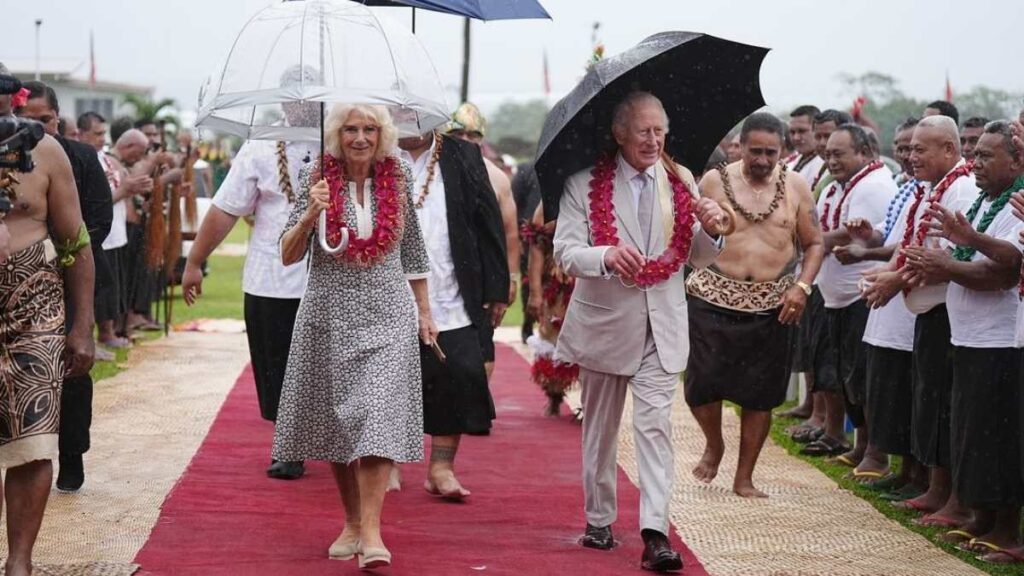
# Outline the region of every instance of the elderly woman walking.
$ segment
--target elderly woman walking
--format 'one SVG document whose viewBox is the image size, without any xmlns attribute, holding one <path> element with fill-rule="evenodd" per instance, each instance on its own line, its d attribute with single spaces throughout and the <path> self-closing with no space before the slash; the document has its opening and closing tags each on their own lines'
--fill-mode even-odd
<svg viewBox="0 0 1024 576">
<path fill-rule="evenodd" d="M 438 331 L 430 315 L 426 278 L 431 268 L 411 200 L 413 179 L 407 166 L 391 153 L 398 137 L 389 113 L 383 106 L 335 105 L 325 121 L 325 156 L 320 164 L 302 171 L 299 192 L 281 241 L 282 258 L 286 265 L 299 261 L 312 250 L 308 289 L 299 307 L 279 409 L 273 452 L 275 460 L 329 460 L 346 509 L 344 530 L 328 550 L 331 559 L 358 559 L 360 568 L 387 566 L 392 559 L 381 538 L 380 519 L 388 476 L 394 464 L 423 459 L 423 408 L 418 337 L 427 344 L 435 341 Z M 346 250 L 332 255 L 311 239 L 322 211 L 326 211 L 327 245 L 338 246 L 344 227 L 352 238 Z"/>
</svg>

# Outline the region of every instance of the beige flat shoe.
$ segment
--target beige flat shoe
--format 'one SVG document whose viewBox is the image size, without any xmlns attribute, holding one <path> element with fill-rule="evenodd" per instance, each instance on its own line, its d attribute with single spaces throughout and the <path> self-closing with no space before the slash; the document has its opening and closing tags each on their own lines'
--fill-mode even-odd
<svg viewBox="0 0 1024 576">
<path fill-rule="evenodd" d="M 351 560 L 359 553 L 360 547 L 360 543 L 358 539 L 354 541 L 343 541 L 340 535 L 329 548 L 329 558 L 335 560 Z"/>
<path fill-rule="evenodd" d="M 371 547 L 369 548 L 363 548 L 359 554 L 358 562 L 360 569 L 372 569 L 389 566 L 391 563 L 391 554 L 386 548 L 380 547 Z"/>
</svg>

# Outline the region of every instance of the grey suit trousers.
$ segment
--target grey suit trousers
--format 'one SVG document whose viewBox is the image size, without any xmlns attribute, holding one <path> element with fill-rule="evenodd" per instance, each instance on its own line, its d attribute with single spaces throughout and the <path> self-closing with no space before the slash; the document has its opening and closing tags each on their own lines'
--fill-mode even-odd
<svg viewBox="0 0 1024 576">
<path fill-rule="evenodd" d="M 669 508 L 674 478 L 671 415 L 679 374 L 665 372 L 662 368 L 649 324 L 643 356 L 638 372 L 631 377 L 597 372 L 581 368 L 579 378 L 582 387 L 583 425 L 583 480 L 586 518 L 589 524 L 600 527 L 611 525 L 617 519 L 617 503 L 616 494 L 618 433 L 627 389 L 633 392 L 633 427 L 641 492 L 640 529 L 652 529 L 668 535 L 669 525 Z"/>
</svg>

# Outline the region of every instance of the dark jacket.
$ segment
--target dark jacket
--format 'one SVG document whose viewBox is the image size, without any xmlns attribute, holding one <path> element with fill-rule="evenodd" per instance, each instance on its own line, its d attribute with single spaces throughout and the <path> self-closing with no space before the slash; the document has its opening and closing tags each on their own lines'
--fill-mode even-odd
<svg viewBox="0 0 1024 576">
<path fill-rule="evenodd" d="M 510 282 L 502 220 L 495 193 L 491 185 L 479 146 L 471 143 L 445 136 L 443 140 L 442 151 L 438 162 L 443 180 L 446 200 L 449 237 L 457 282 L 468 313 L 475 326 L 480 327 L 488 320 L 483 308 L 484 303 L 507 302 Z"/>
<path fill-rule="evenodd" d="M 96 268 L 96 288 L 99 289 L 113 282 L 112 273 L 101 246 L 109 233 L 113 217 L 112 208 L 112 195 L 106 175 L 99 161 L 97 151 L 89 145 L 57 136 L 57 140 L 61 145 L 69 159 L 77 189 L 83 221 L 88 229 Z"/>
</svg>

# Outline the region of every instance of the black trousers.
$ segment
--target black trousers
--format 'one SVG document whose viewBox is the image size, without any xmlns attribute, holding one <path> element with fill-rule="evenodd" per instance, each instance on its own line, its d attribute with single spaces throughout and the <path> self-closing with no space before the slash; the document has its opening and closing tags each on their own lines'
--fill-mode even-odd
<svg viewBox="0 0 1024 576">
<path fill-rule="evenodd" d="M 276 421 L 277 414 L 296 316 L 301 299 L 282 299 L 257 296 L 246 293 L 244 297 L 244 317 L 261 415 L 265 420 Z"/>
<path fill-rule="evenodd" d="M 866 399 L 866 347 L 862 340 L 869 313 L 866 303 L 861 299 L 848 306 L 838 309 L 826 309 L 829 330 L 832 340 L 833 351 L 839 382 L 842 386 L 847 415 L 855 427 L 863 427 L 866 423 L 863 407 Z"/>
<path fill-rule="evenodd" d="M 927 466 L 949 468 L 951 455 L 950 418 L 953 371 L 953 349 L 950 341 L 951 335 L 946 304 L 941 304 L 929 311 L 918 315 L 915 324 L 913 363 L 914 368 L 912 426 L 912 451 L 916 459 Z"/>
<path fill-rule="evenodd" d="M 84 375 L 79 377 L 67 378 L 63 381 L 60 400 L 61 404 L 61 413 L 58 439 L 59 451 L 61 455 L 82 455 L 90 449 L 90 430 L 92 419 L 92 404 L 94 383 L 89 375 Z"/>
</svg>

